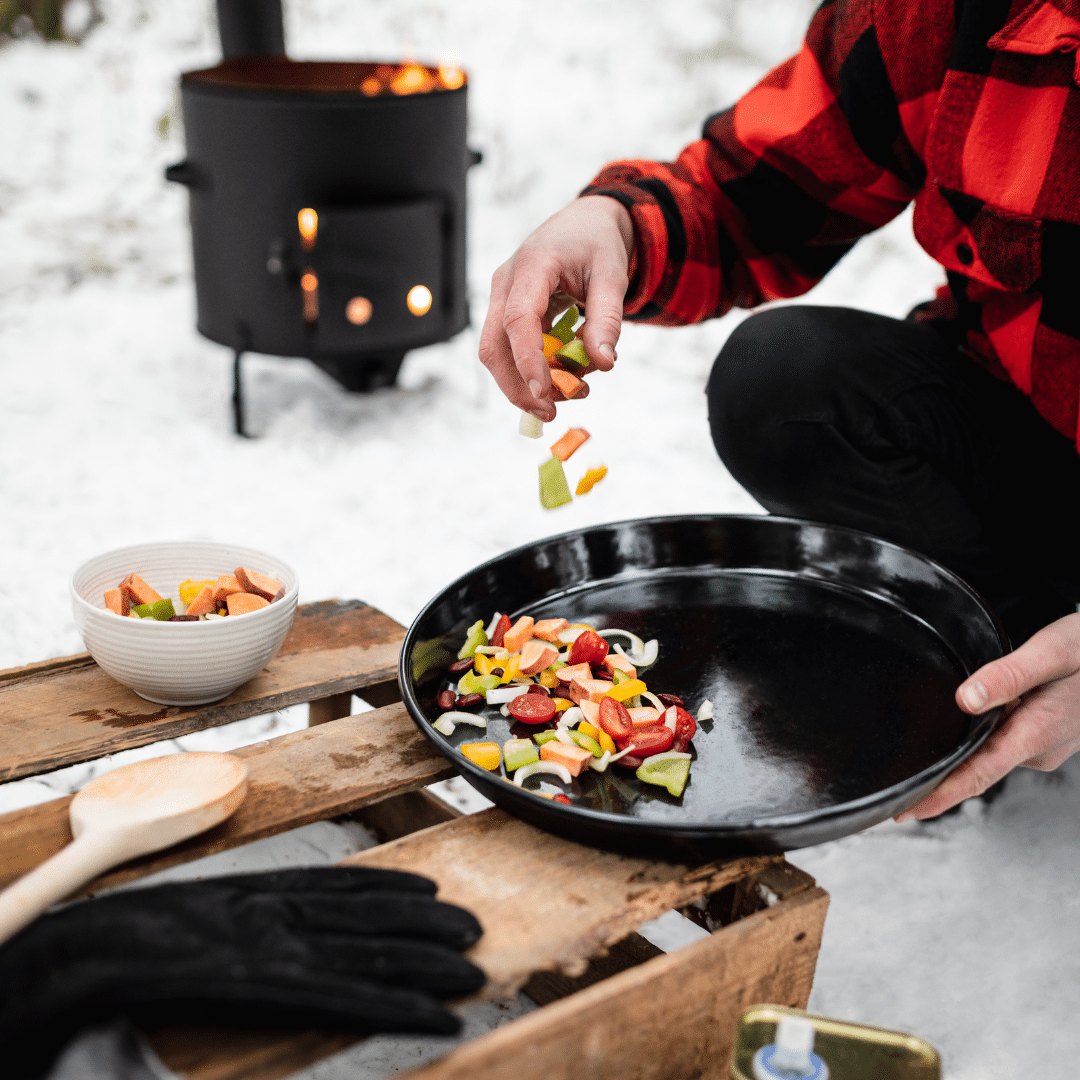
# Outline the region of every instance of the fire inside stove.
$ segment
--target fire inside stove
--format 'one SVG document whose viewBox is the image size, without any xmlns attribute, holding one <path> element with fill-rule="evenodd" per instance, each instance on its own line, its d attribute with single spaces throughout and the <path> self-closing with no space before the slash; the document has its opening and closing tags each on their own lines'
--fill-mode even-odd
<svg viewBox="0 0 1080 1080">
<path fill-rule="evenodd" d="M 280 28 L 254 42 L 247 23 L 239 46 L 229 51 L 230 11 L 218 0 L 225 59 L 216 67 L 184 74 L 181 85 L 188 158 L 165 174 L 189 188 L 199 332 L 234 349 L 237 429 L 241 431 L 240 358 L 247 351 L 310 359 L 349 389 L 362 390 L 392 383 L 408 350 L 450 338 L 468 323 L 465 271 L 465 176 L 480 157 L 465 145 L 467 76 L 458 66 L 363 62 L 298 62 L 273 51 L 281 40 Z"/>
</svg>

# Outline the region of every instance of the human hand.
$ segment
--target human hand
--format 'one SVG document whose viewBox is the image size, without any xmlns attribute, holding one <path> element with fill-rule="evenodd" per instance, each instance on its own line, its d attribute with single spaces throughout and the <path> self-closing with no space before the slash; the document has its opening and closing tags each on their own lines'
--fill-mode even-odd
<svg viewBox="0 0 1080 1080">
<path fill-rule="evenodd" d="M 0 1071 L 9 1080 L 38 1076 L 69 1039 L 84 1027 L 124 1014 L 148 1023 L 198 1021 L 256 1023 L 260 1026 L 358 1031 L 421 1031 L 452 1034 L 460 1025 L 441 1000 L 474 992 L 485 982 L 483 972 L 461 955 L 483 932 L 469 911 L 434 900 L 435 883 L 410 873 L 359 867 L 312 867 L 191 881 L 120 892 L 74 904 L 39 918 L 0 948 Z"/>
<path fill-rule="evenodd" d="M 605 372 L 613 367 L 622 318 L 622 306 L 628 283 L 628 263 L 633 244 L 633 226 L 628 212 L 619 202 L 606 196 L 583 196 L 543 223 L 493 275 L 490 304 L 480 338 L 479 356 L 511 403 L 547 422 L 555 418 L 554 394 L 542 344 L 542 333 L 549 329 L 553 318 L 573 303 L 585 308 L 586 318 L 582 333 L 586 353 L 595 367 Z"/>
<path fill-rule="evenodd" d="M 1006 706 L 1009 716 L 976 753 L 952 773 L 936 789 L 895 819 L 899 822 L 934 817 L 963 800 L 979 794 L 1019 765 L 1051 772 L 1080 749 L 1080 613 L 1062 618 L 1043 628 L 1012 653 L 980 668 L 961 684 L 956 693 L 957 704 L 967 713 L 978 716 L 998 706 Z"/>
</svg>

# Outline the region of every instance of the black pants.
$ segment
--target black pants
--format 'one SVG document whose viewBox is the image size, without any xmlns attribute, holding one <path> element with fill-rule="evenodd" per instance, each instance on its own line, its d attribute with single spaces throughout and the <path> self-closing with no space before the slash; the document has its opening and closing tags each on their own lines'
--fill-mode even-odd
<svg viewBox="0 0 1080 1080">
<path fill-rule="evenodd" d="M 748 318 L 733 332 L 714 365 L 707 390 L 712 438 L 729 472 L 770 512 L 859 528 L 921 552 L 946 565 L 976 588 L 997 609 L 1015 646 L 1052 620 L 1074 611 L 1080 596 L 1080 458 L 1073 444 L 1042 419 L 1024 393 L 990 375 L 954 349 L 929 327 L 849 309 L 799 306 L 772 309 Z"/>
</svg>

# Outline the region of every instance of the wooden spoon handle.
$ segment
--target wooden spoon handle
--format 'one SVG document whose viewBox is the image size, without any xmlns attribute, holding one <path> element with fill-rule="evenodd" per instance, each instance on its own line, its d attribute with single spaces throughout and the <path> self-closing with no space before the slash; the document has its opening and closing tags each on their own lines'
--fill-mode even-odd
<svg viewBox="0 0 1080 1080">
<path fill-rule="evenodd" d="M 50 907 L 125 858 L 122 836 L 106 832 L 88 830 L 66 847 L 15 882 L 0 894 L 0 944 L 4 943 Z"/>
</svg>

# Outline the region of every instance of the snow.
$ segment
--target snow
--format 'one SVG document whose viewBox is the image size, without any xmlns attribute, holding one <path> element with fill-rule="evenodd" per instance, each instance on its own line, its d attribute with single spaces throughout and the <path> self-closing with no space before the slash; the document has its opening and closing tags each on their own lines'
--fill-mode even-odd
<svg viewBox="0 0 1080 1080">
<path fill-rule="evenodd" d="M 405 623 L 450 579 L 512 546 L 582 525 L 650 514 L 759 511 L 718 462 L 709 441 L 703 391 L 711 360 L 740 317 L 682 330 L 627 326 L 614 375 L 594 379 L 591 398 L 561 412 L 593 433 L 580 467 L 605 462 L 611 473 L 591 494 L 556 512 L 542 511 L 535 495 L 539 445 L 517 436 L 517 417 L 476 362 L 477 330 L 408 356 L 398 389 L 351 397 L 306 361 L 256 356 L 245 362 L 252 440 L 236 440 L 230 427 L 231 356 L 195 334 L 185 191 L 162 180 L 163 167 L 184 157 L 175 75 L 219 58 L 211 7 L 205 0 L 105 0 L 105 20 L 80 47 L 19 41 L 0 49 L 0 385 L 4 412 L 0 428 L 0 668 L 82 650 L 69 610 L 67 582 L 77 564 L 104 550 L 148 539 L 208 537 L 264 548 L 299 568 L 302 600 L 359 596 Z M 604 162 L 621 156 L 671 157 L 719 109 L 794 48 L 813 5 L 805 0 L 550 0 L 544 11 L 481 0 L 295 0 L 287 5 L 287 38 L 293 57 L 452 60 L 470 72 L 470 143 L 485 155 L 470 177 L 470 294 L 475 325 L 482 323 L 491 273 L 535 225 L 566 203 Z M 837 1017 L 911 1030 L 940 1048 L 950 1080 L 1065 1074 L 1073 1064 L 1067 1037 L 1080 1004 L 1074 957 L 1080 949 L 1080 898 L 1073 869 L 1080 851 L 1080 770 L 1075 759 L 1053 775 L 1020 771 L 991 806 L 977 802 L 932 824 L 892 824 L 791 856 L 833 896 L 811 1008 Z M 907 214 L 863 242 L 808 299 L 898 315 L 932 294 L 941 272 L 915 244 Z M 366 841 L 325 824 L 233 857 L 225 866 L 332 859 Z M 239 745 L 301 726 L 304 711 L 296 708 L 130 755 Z M 90 764 L 0 788 L 0 810 L 74 790 L 106 764 Z M 422 1043 L 397 1040 L 349 1075 L 385 1075 L 418 1062 Z M 514 1014 L 520 1003 L 474 1022 L 477 1030 Z M 328 1062 L 310 1074 L 329 1079 L 340 1067 Z"/>
</svg>

